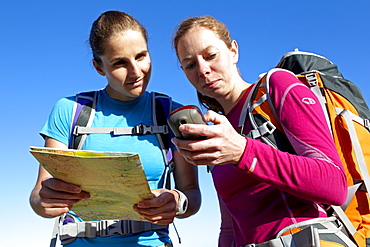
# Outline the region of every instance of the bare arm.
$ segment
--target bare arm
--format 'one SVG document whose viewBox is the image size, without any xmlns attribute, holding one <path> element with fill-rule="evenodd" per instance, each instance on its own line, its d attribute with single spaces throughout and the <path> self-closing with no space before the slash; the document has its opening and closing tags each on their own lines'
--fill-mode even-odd
<svg viewBox="0 0 370 247">
<path fill-rule="evenodd" d="M 30 202 L 31 206 L 36 213 L 41 216 L 46 218 L 50 218 L 59 216 L 67 212 L 71 209 L 73 205 L 82 199 L 85 199 L 90 197 L 88 193 L 82 191 L 78 186 L 71 184 L 66 183 L 62 181 L 55 179 L 40 165 L 39 170 L 38 178 L 35 186 L 31 193 L 30 198 Z M 45 143 L 45 147 L 49 147 L 63 149 L 67 149 L 67 146 L 64 144 L 51 138 L 46 138 Z"/>
<path fill-rule="evenodd" d="M 174 157 L 176 165 L 174 172 L 175 184 L 176 182 L 175 188 L 183 192 L 187 196 L 188 200 L 188 207 L 186 212 L 182 215 L 178 216 L 178 218 L 185 218 L 194 214 L 199 210 L 201 203 L 201 195 L 198 182 L 198 170 L 197 166 L 195 166 L 189 163 L 182 157 L 178 151 L 174 151 Z"/>
</svg>

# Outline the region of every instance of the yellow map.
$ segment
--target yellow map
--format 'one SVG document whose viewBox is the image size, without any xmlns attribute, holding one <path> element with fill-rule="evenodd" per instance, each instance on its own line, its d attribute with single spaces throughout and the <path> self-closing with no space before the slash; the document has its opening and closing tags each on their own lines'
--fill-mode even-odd
<svg viewBox="0 0 370 247">
<path fill-rule="evenodd" d="M 138 154 L 132 153 L 106 152 L 79 150 L 63 150 L 51 148 L 39 147 L 31 147 L 30 152 L 53 177 L 80 186 L 82 190 L 90 193 L 90 198 L 79 202 L 74 205 L 72 210 L 85 221 L 94 220 L 107 220 L 111 219 L 130 220 L 138 220 L 143 222 L 144 218 L 133 210 L 132 206 L 142 200 L 153 198 Z"/>
</svg>

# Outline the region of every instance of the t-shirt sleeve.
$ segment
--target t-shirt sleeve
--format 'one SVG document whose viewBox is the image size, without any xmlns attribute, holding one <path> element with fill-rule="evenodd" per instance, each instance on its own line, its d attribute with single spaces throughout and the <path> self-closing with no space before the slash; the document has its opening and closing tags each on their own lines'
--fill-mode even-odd
<svg viewBox="0 0 370 247">
<path fill-rule="evenodd" d="M 72 96 L 67 98 L 63 98 L 57 101 L 52 110 L 45 124 L 40 132 L 40 134 L 43 138 L 48 137 L 52 138 L 68 146 L 69 142 L 70 132 L 70 125 L 72 116 L 74 100 Z"/>
<path fill-rule="evenodd" d="M 281 122 L 282 128 L 297 154 L 295 155 L 279 151 L 259 141 L 248 138 L 247 145 L 240 163 L 236 167 L 246 172 L 252 176 L 269 184 L 281 190 L 302 198 L 321 203 L 337 205 L 341 205 L 345 200 L 347 192 L 347 187 L 345 173 L 328 127 L 319 101 L 309 88 L 305 86 L 293 75 L 287 72 L 279 71 L 272 74 L 270 78 L 271 98 L 277 114 Z"/>
</svg>

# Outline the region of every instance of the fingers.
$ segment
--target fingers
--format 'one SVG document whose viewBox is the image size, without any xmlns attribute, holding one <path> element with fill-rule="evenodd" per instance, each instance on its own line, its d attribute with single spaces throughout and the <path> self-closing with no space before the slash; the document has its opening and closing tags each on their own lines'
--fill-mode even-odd
<svg viewBox="0 0 370 247">
<path fill-rule="evenodd" d="M 176 215 L 176 208 L 177 204 L 178 196 L 177 192 L 162 189 L 152 191 L 155 196 L 155 198 L 147 200 L 144 200 L 133 206 L 133 209 L 145 218 L 145 219 L 154 224 L 168 224 L 172 223 L 174 218 Z"/>
<path fill-rule="evenodd" d="M 215 125 L 207 125 L 185 124 L 180 127 L 180 131 L 191 134 L 195 134 L 208 137 L 204 140 L 180 140 L 174 137 L 172 141 L 177 147 L 179 152 L 185 159 L 189 163 L 196 165 L 222 165 L 232 163 L 237 164 L 244 152 L 246 144 L 246 138 L 238 134 L 225 116 L 220 115 L 212 111 L 208 111 L 205 115 L 205 119 L 209 122 L 213 122 Z"/>
<path fill-rule="evenodd" d="M 39 194 L 42 201 L 49 201 L 53 200 L 57 203 L 59 201 L 66 201 L 68 205 L 69 204 L 71 203 L 68 201 L 74 202 L 74 203 L 83 199 L 86 199 L 90 197 L 90 194 L 86 192 L 82 191 L 79 193 L 70 193 L 53 190 L 50 190 L 52 189 L 46 187 L 42 187 L 40 190 Z"/>
<path fill-rule="evenodd" d="M 222 115 L 218 114 L 215 112 L 211 110 L 209 110 L 204 116 L 204 117 L 207 122 L 211 122 L 215 124 L 219 124 L 228 123 L 228 121 L 226 117 Z"/>
<path fill-rule="evenodd" d="M 186 161 L 187 162 L 194 165 L 216 165 L 220 164 L 219 159 L 220 156 L 221 158 L 221 152 L 219 151 L 202 151 L 198 152 L 194 151 L 188 151 L 183 149 L 179 149 L 179 153 L 183 156 Z"/>
<path fill-rule="evenodd" d="M 50 218 L 56 217 L 68 212 L 71 208 L 67 207 L 63 207 L 65 208 L 45 208 L 45 214 L 50 217 L 52 217 Z"/>
<path fill-rule="evenodd" d="M 82 191 L 80 187 L 75 185 L 64 182 L 63 181 L 52 178 L 46 178 L 48 179 L 44 179 L 41 183 L 42 187 L 40 191 L 40 195 L 41 197 L 58 199 L 75 199 L 79 200 L 88 198 L 90 197 L 89 193 Z"/>
<path fill-rule="evenodd" d="M 231 125 L 225 116 L 216 113 L 216 112 L 212 111 L 208 111 L 204 116 L 207 122 L 212 122 L 213 124 L 214 125 L 192 124 L 184 124 L 179 126 L 179 130 L 182 132 L 188 133 L 189 134 L 193 134 L 202 136 L 206 136 L 207 138 L 211 138 L 219 135 L 219 134 L 224 132 L 224 129 L 227 129 L 229 131 L 234 131 L 233 127 Z"/>
<path fill-rule="evenodd" d="M 55 217 L 67 212 L 72 208 L 74 204 L 80 201 L 80 199 L 57 199 L 45 197 L 40 196 L 40 200 L 39 204 L 43 211 L 46 217 Z"/>
<path fill-rule="evenodd" d="M 44 208 L 44 213 L 49 217 L 54 217 L 59 216 L 65 213 L 67 213 L 78 200 L 74 201 L 68 201 L 62 200 L 64 201 L 48 200 L 43 200 L 40 202 L 40 206 Z"/>
<path fill-rule="evenodd" d="M 90 194 L 86 192 L 81 190 L 78 186 L 71 184 L 66 183 L 62 181 L 52 178 L 45 178 L 41 183 L 41 188 L 39 192 L 40 201 L 40 205 L 43 209 L 44 213 L 48 216 L 53 217 L 58 216 L 69 211 L 73 206 L 76 203 L 84 199 L 88 199 L 90 196 Z"/>
<path fill-rule="evenodd" d="M 61 191 L 69 193 L 80 193 L 81 191 L 80 187 L 72 184 L 67 183 L 57 179 L 51 178 L 45 178 L 41 183 L 42 187 L 46 187 L 52 189 L 52 190 Z"/>
</svg>

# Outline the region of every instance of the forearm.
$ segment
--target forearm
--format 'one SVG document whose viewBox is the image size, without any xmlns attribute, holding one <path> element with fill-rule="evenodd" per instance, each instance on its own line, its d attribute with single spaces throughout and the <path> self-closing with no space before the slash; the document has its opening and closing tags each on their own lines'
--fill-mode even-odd
<svg viewBox="0 0 370 247">
<path fill-rule="evenodd" d="M 305 199 L 322 203 L 340 205 L 345 200 L 347 188 L 345 175 L 338 165 L 329 160 L 322 158 L 314 158 L 288 154 L 275 149 L 265 144 L 255 140 L 249 140 L 244 154 L 237 168 L 245 172 L 255 178 L 281 190 Z"/>
<path fill-rule="evenodd" d="M 199 209 L 201 204 L 201 194 L 199 188 L 195 188 L 193 189 L 188 189 L 184 191 L 180 191 L 187 197 L 187 208 L 185 212 L 185 213 L 175 216 L 178 218 L 185 218 L 190 216 L 198 212 Z"/>
<path fill-rule="evenodd" d="M 52 177 L 51 176 L 40 164 L 39 169 L 37 181 L 32 191 L 31 192 L 29 200 L 31 206 L 35 213 L 43 217 L 47 218 L 51 218 L 55 216 L 53 216 L 46 214 L 45 209 L 42 205 L 42 200 L 40 194 L 41 188 L 42 190 L 42 184 L 41 186 L 42 181 L 48 177 Z"/>
<path fill-rule="evenodd" d="M 185 218 L 190 216 L 194 214 L 199 210 L 201 203 L 201 193 L 199 188 L 198 179 L 198 169 L 197 167 L 186 162 L 182 156 L 176 151 L 174 152 L 175 168 L 174 173 L 175 189 L 179 190 L 186 196 L 188 201 L 188 205 L 187 209 L 185 213 L 181 215 L 177 215 L 177 218 Z M 178 199 L 176 201 L 178 204 Z"/>
<path fill-rule="evenodd" d="M 35 213 L 42 217 L 47 218 L 51 218 L 54 217 L 46 214 L 44 209 L 41 205 L 41 199 L 39 195 L 40 187 L 41 186 L 36 185 L 32 191 L 30 196 L 29 200 L 31 207 Z"/>
</svg>

